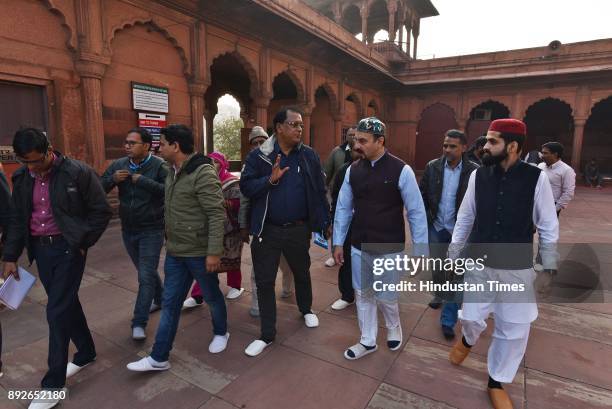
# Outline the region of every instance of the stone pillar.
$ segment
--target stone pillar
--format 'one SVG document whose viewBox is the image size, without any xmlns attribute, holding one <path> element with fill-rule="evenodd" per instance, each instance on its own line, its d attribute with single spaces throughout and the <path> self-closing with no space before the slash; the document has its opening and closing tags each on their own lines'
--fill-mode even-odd
<svg viewBox="0 0 612 409">
<path fill-rule="evenodd" d="M 268 123 L 267 125 L 268 117 L 268 109 L 271 98 L 268 96 L 260 96 L 255 99 L 256 114 L 255 119 L 256 117 L 256 125 L 263 127 L 265 129 L 267 129 Z"/>
<path fill-rule="evenodd" d="M 398 6 L 397 0 L 388 0 L 387 4 L 388 16 L 389 17 L 388 21 L 388 25 L 389 41 L 394 43 L 396 36 L 395 18 Z"/>
<path fill-rule="evenodd" d="M 342 124 L 343 116 L 341 113 L 337 113 L 333 115 L 334 125 L 334 143 L 336 147 L 342 143 Z"/>
<path fill-rule="evenodd" d="M 410 121 L 408 124 L 408 165 L 414 166 L 416 154 L 416 143 L 418 135 L 418 122 L 414 121 Z"/>
<path fill-rule="evenodd" d="M 205 130 L 206 128 L 205 143 L 204 150 L 206 155 L 207 154 L 214 152 L 213 131 L 213 123 L 214 115 L 210 110 L 206 109 L 204 111 L 204 116 L 206 123 Z"/>
<path fill-rule="evenodd" d="M 81 78 L 81 89 L 85 120 L 84 128 L 86 133 L 86 142 L 88 161 L 96 171 L 100 172 L 104 170 L 105 166 L 105 146 L 103 122 L 102 107 L 101 80 L 103 77 L 107 64 L 97 61 L 85 60 L 86 56 L 81 55 L 82 59 L 76 62 L 76 69 Z"/>
<path fill-rule="evenodd" d="M 342 14 L 341 5 L 339 0 L 335 0 L 331 7 L 334 19 L 335 22 L 340 25 L 342 21 Z"/>
<path fill-rule="evenodd" d="M 572 151 L 571 165 L 574 169 L 577 174 L 581 172 L 580 161 L 581 163 L 581 154 L 583 142 L 584 132 L 584 127 L 587 119 L 580 119 L 576 118 L 574 121 L 574 133 Z"/>
<path fill-rule="evenodd" d="M 418 39 L 420 28 L 420 20 L 418 16 L 417 16 L 413 22 L 412 31 L 414 39 L 413 48 L 413 58 L 417 60 L 417 51 Z"/>
<path fill-rule="evenodd" d="M 193 82 L 189 84 L 189 88 L 191 111 L 192 127 L 195 144 L 195 150 L 198 152 L 204 152 L 204 126 L 203 122 L 204 112 L 204 95 L 207 88 L 207 84 L 200 82 Z"/>
<path fill-rule="evenodd" d="M 363 1 L 361 7 L 360 6 L 360 11 L 362 23 L 362 39 L 363 43 L 367 43 L 368 31 L 368 26 L 367 22 L 369 14 L 368 3 L 367 1 Z"/>
<path fill-rule="evenodd" d="M 303 143 L 310 146 L 311 144 L 310 135 L 311 117 L 313 106 L 307 105 L 302 107 L 304 114 L 302 118 L 304 125 L 302 135 L 302 139 Z"/>
</svg>

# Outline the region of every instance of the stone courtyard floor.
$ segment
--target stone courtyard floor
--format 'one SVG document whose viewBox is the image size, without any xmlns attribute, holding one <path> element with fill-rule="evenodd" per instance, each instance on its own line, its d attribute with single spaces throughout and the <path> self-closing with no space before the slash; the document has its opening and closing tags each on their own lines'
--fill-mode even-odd
<svg viewBox="0 0 612 409">
<path fill-rule="evenodd" d="M 207 349 L 211 334 L 210 318 L 206 306 L 184 312 L 171 356 L 172 370 L 160 373 L 132 373 L 124 366 L 150 350 L 160 313 L 154 313 L 147 329 L 148 339 L 142 344 L 131 340 L 130 321 L 137 288 L 136 273 L 122 245 L 119 223 L 113 222 L 101 240 L 90 253 L 80 293 L 80 298 L 96 343 L 98 355 L 96 363 L 68 381 L 69 397 L 59 408 L 88 408 L 266 409 L 457 408 L 473 409 L 490 407 L 486 392 L 486 354 L 492 328 L 487 331 L 463 366 L 454 368 L 447 359 L 451 343 L 444 340 L 438 325 L 439 312 L 418 303 L 401 303 L 404 344 L 400 351 L 392 352 L 385 347 L 385 330 L 379 331 L 380 351 L 353 363 L 342 358 L 344 349 L 358 341 L 359 335 L 354 305 L 341 312 L 332 311 L 330 306 L 337 297 L 337 269 L 323 266 L 328 254 L 312 246 L 313 309 L 320 317 L 320 327 L 312 330 L 304 326 L 293 297 L 287 300 L 278 297 L 278 340 L 259 357 L 249 359 L 243 350 L 259 333 L 259 320 L 249 316 L 251 259 L 247 246 L 243 262 L 243 285 L 248 289 L 240 299 L 227 302 L 230 337 L 228 349 L 223 353 L 211 356 Z M 606 304 L 541 305 L 539 318 L 533 325 L 525 359 L 513 384 L 507 387 L 516 408 L 612 408 L 612 298 L 608 295 Z M 7 390 L 37 387 L 45 371 L 47 350 L 46 297 L 39 282 L 19 311 L 1 311 L 0 316 L 4 333 L 4 377 L 0 379 L 0 408 L 24 408 L 28 403 L 7 400 Z M 561 239 L 566 242 L 612 243 L 612 189 L 596 190 L 579 187 L 575 199 L 561 215 Z M 600 254 L 602 270 L 612 270 L 611 252 Z M 278 278 L 277 295 L 281 292 Z"/>
</svg>

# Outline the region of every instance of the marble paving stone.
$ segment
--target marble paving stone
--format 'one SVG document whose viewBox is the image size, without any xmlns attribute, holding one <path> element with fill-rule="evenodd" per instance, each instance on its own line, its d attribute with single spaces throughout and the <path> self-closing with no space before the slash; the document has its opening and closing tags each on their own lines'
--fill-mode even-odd
<svg viewBox="0 0 612 409">
<path fill-rule="evenodd" d="M 48 325 L 46 319 L 45 307 L 39 304 L 26 299 L 18 310 L 10 310 L 6 307 L 0 311 L 0 318 L 4 330 L 2 340 L 2 348 L 5 353 L 19 347 L 36 341 L 40 339 L 48 337 Z"/>
<path fill-rule="evenodd" d="M 331 409 L 364 408 L 378 387 L 378 382 L 370 378 L 289 349 L 279 346 L 263 360 L 261 360 L 223 390 L 218 396 L 236 406 L 252 409 L 286 408 L 297 409 Z"/>
<path fill-rule="evenodd" d="M 543 304 L 538 306 L 539 312 L 538 318 L 532 325 L 533 327 L 556 333 L 562 334 L 606 344 L 612 346 L 612 316 L 585 311 L 560 305 Z"/>
<path fill-rule="evenodd" d="M 388 384 L 382 383 L 369 403 L 366 409 L 453 409 L 455 408 L 444 403 L 435 401 L 431 399 L 406 391 Z"/>
<path fill-rule="evenodd" d="M 237 409 L 237 407 L 232 405 L 229 403 L 225 401 L 215 397 L 212 397 L 211 399 L 198 409 Z"/>
<path fill-rule="evenodd" d="M 385 378 L 385 382 L 410 392 L 459 408 L 471 409 L 476 408 L 487 408 L 490 404 L 486 390 L 488 376 L 487 371 L 486 358 L 472 353 L 461 366 L 453 366 L 448 359 L 449 348 L 439 344 L 415 338 L 411 338 Z M 523 370 L 520 368 L 513 384 L 505 385 L 505 389 L 509 392 L 515 408 L 524 407 L 524 379 Z"/>
<path fill-rule="evenodd" d="M 526 366 L 533 369 L 612 390 L 612 346 L 605 344 L 539 329 L 540 328 L 532 328 L 526 355 Z"/>
<path fill-rule="evenodd" d="M 600 409 L 612 407 L 612 391 L 599 388 L 593 386 L 563 378 L 558 377 L 531 369 L 527 369 L 526 374 L 526 393 L 529 409 L 545 409 L 549 408 L 562 409 L 572 409 L 576 408 L 585 409 Z"/>
</svg>

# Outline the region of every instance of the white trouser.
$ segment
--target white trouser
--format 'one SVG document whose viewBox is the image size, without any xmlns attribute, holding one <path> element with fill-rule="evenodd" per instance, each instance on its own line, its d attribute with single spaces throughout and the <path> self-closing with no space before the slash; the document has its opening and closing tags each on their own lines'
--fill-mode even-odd
<svg viewBox="0 0 612 409">
<path fill-rule="evenodd" d="M 379 277 L 375 278 L 372 272 L 372 268 L 374 256 L 352 247 L 351 252 L 352 274 L 353 286 L 355 290 L 355 297 L 359 326 L 361 333 L 360 343 L 367 346 L 372 346 L 376 345 L 377 333 L 378 327 L 377 306 L 382 311 L 385 321 L 385 325 L 387 329 L 397 328 L 400 324 L 399 306 L 397 298 L 397 294 L 388 293 L 374 292 L 373 287 L 374 280 L 379 279 L 387 283 L 393 282 L 395 283 L 399 282 L 399 276 L 393 272 L 387 273 Z M 386 257 L 394 257 L 394 255 L 390 255 Z"/>
<path fill-rule="evenodd" d="M 293 276 L 292 272 L 284 255 L 281 254 L 279 264 L 279 268 L 282 274 L 282 291 L 288 293 L 293 291 L 294 283 Z M 255 310 L 259 310 L 257 295 L 257 289 L 255 281 L 255 277 L 254 268 L 251 268 L 251 289 L 252 293 L 251 308 Z"/>
</svg>

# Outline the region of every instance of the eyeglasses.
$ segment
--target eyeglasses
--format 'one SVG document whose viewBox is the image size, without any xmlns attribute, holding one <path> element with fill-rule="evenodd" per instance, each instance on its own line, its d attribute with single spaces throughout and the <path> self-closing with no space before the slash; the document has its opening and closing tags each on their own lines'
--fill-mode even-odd
<svg viewBox="0 0 612 409">
<path fill-rule="evenodd" d="M 128 146 L 126 145 L 133 146 L 139 144 L 144 144 L 143 142 L 139 142 L 135 141 L 125 140 L 124 143 L 124 145 Z"/>
<path fill-rule="evenodd" d="M 302 122 L 296 121 L 292 121 L 290 122 L 285 122 L 286 124 L 295 129 L 299 128 L 304 129 L 304 123 Z"/>
<path fill-rule="evenodd" d="M 20 158 L 16 158 L 17 161 L 22 164 L 27 165 L 35 165 L 44 163 L 45 160 L 47 156 L 48 152 L 45 152 L 43 156 L 39 159 L 33 160 L 25 160 Z"/>
</svg>

